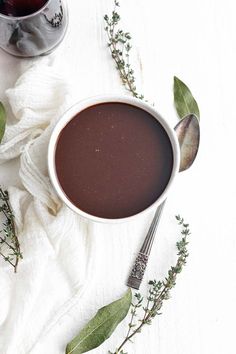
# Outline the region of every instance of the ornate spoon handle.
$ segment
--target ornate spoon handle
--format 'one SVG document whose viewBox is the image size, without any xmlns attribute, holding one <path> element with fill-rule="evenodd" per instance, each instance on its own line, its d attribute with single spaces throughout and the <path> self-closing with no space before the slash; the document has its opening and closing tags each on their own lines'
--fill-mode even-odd
<svg viewBox="0 0 236 354">
<path fill-rule="evenodd" d="M 165 204 L 165 200 L 157 209 L 149 229 L 146 237 L 138 255 L 136 258 L 135 262 L 128 279 L 127 285 L 132 288 L 137 289 L 139 289 L 141 283 L 145 272 L 148 261 L 149 256 L 151 251 L 156 232 L 160 219 Z"/>
</svg>

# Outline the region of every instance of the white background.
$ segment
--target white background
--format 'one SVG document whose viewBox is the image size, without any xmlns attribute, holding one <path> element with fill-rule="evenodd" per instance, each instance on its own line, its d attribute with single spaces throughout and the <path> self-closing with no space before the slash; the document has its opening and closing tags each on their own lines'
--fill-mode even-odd
<svg viewBox="0 0 236 354">
<path fill-rule="evenodd" d="M 160 113 L 174 126 L 178 120 L 173 105 L 172 83 L 174 74 L 183 80 L 191 89 L 198 102 L 201 113 L 201 149 L 193 168 L 179 176 L 168 202 L 161 222 L 146 278 L 163 277 L 169 267 L 175 260 L 175 243 L 178 237 L 178 229 L 173 218 L 176 213 L 181 213 L 190 224 L 192 233 L 189 247 L 190 255 L 187 266 L 179 277 L 171 299 L 164 304 L 162 316 L 150 327 L 144 330 L 129 348 L 129 353 L 146 354 L 235 354 L 236 280 L 236 220 L 235 216 L 236 176 L 235 168 L 236 100 L 236 6 L 234 0 L 181 0 L 177 1 L 137 0 L 121 1 L 122 26 L 132 34 L 133 52 L 132 57 L 140 90 L 153 102 Z M 112 10 L 112 0 L 69 0 L 70 28 L 65 40 L 56 53 L 56 67 L 65 73 L 79 99 L 96 94 L 124 92 L 106 46 L 106 39 L 104 33 L 103 15 Z M 62 354 L 64 346 L 99 307 L 119 297 L 124 289 L 124 284 L 116 284 L 116 279 L 111 276 L 106 279 L 106 266 L 116 273 L 120 264 L 125 277 L 144 235 L 151 217 L 151 214 L 136 223 L 108 228 L 104 226 L 104 232 L 114 238 L 114 246 L 131 242 L 132 253 L 127 264 L 122 262 L 122 247 L 114 247 L 107 256 L 104 246 L 104 255 L 107 259 L 107 264 L 101 268 L 101 278 L 95 281 L 104 283 L 104 292 L 97 294 L 95 285 L 94 294 L 88 294 L 88 301 L 82 319 L 76 307 L 61 324 L 61 329 L 48 334 L 31 353 L 36 354 Z M 14 58 L 0 51 L 0 99 L 8 106 L 4 93 L 7 88 L 12 86 L 28 61 Z M 1 166 L 1 181 L 7 185 L 17 183 L 17 162 Z M 111 340 L 93 353 L 106 353 L 107 348 L 114 349 L 120 342 L 125 331 L 125 325 L 121 325 Z M 145 293 L 146 283 L 141 290 Z"/>
</svg>

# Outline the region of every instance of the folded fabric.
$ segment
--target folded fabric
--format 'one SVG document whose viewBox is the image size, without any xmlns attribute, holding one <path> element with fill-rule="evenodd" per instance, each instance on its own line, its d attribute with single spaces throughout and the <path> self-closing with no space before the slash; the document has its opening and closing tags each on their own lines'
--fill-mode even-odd
<svg viewBox="0 0 236 354">
<path fill-rule="evenodd" d="M 86 289 L 95 258 L 94 250 L 95 244 L 89 241 L 89 224 L 60 203 L 50 183 L 47 173 L 47 148 L 50 135 L 53 126 L 70 104 L 69 90 L 64 80 L 55 71 L 47 59 L 43 58 L 32 64 L 28 69 L 17 81 L 15 87 L 6 92 L 13 112 L 17 120 L 15 124 L 7 126 L 5 137 L 0 147 L 0 159 L 1 163 L 17 157 L 21 158 L 19 174 L 23 190 L 9 186 L 10 200 L 14 211 L 17 228 L 24 258 L 20 263 L 17 275 L 13 274 L 12 270 L 7 263 L 1 260 L 0 264 L 0 354 L 27 354 L 40 337 L 41 333 L 48 328 L 80 298 Z"/>
<path fill-rule="evenodd" d="M 9 265 L 0 258 L 0 354 L 64 354 L 66 345 L 99 308 L 121 296 L 126 289 L 125 283 L 132 261 L 149 224 L 149 217 L 143 216 L 133 222 L 116 225 L 95 224 L 81 218 L 60 202 L 50 183 L 47 170 L 47 148 L 52 129 L 64 111 L 76 101 L 82 98 L 77 89 L 75 98 L 67 82 L 56 70 L 56 66 L 49 56 L 27 63 L 23 73 L 17 81 L 14 87 L 6 92 L 15 120 L 14 124 L 8 125 L 0 149 L 0 164 L 15 158 L 20 161 L 19 174 L 20 188 L 6 186 L 10 193 L 10 200 L 14 211 L 18 234 L 24 258 L 19 264 L 18 273 L 14 274 Z M 125 334 L 128 318 L 116 331 L 116 335 L 92 352 L 98 354 L 104 354 L 110 349 L 115 349 Z M 146 352 L 146 340 L 131 347 L 136 354 Z M 152 277 L 149 273 L 151 266 L 145 276 Z"/>
</svg>

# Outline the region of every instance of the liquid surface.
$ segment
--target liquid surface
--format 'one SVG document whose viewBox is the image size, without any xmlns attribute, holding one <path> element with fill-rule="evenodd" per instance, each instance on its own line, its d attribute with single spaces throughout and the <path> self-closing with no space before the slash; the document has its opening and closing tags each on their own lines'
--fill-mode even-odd
<svg viewBox="0 0 236 354">
<path fill-rule="evenodd" d="M 105 218 L 122 218 L 130 216 L 142 211 L 154 203 L 164 190 L 170 178 L 173 166 L 173 152 L 169 137 L 159 122 L 144 110 L 124 103 L 105 103 L 90 107 L 81 112 L 70 121 L 62 131 L 58 140 L 55 157 L 57 176 L 63 190 L 72 203 L 84 211 L 92 215 Z"/>
<path fill-rule="evenodd" d="M 26 16 L 35 12 L 36 12 L 42 8 L 48 0 L 0 0 L 0 13 L 2 13 L 5 15 L 17 17 L 24 16 Z"/>
</svg>

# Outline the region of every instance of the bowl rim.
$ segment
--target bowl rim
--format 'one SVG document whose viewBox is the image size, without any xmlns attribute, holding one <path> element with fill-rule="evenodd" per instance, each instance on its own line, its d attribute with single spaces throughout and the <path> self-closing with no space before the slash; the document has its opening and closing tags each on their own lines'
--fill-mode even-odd
<svg viewBox="0 0 236 354">
<path fill-rule="evenodd" d="M 163 117 L 151 105 L 136 98 L 123 95 L 100 95 L 87 98 L 77 102 L 65 112 L 59 119 L 55 125 L 49 141 L 48 152 L 48 171 L 51 182 L 57 194 L 64 203 L 72 210 L 81 216 L 92 221 L 109 224 L 115 224 L 133 220 L 140 216 L 145 214 L 158 207 L 166 198 L 172 186 L 176 176 L 179 171 L 180 161 L 180 150 L 178 140 L 175 131 Z M 66 195 L 59 182 L 56 171 L 55 159 L 55 155 L 58 138 L 63 129 L 74 116 L 89 107 L 99 104 L 106 103 L 110 103 L 114 102 L 129 104 L 135 106 L 144 110 L 153 116 L 160 123 L 167 133 L 171 143 L 173 152 L 173 166 L 170 178 L 163 192 L 154 203 L 145 209 L 138 213 L 127 217 L 114 219 L 98 217 L 85 212 L 73 204 Z"/>
</svg>

